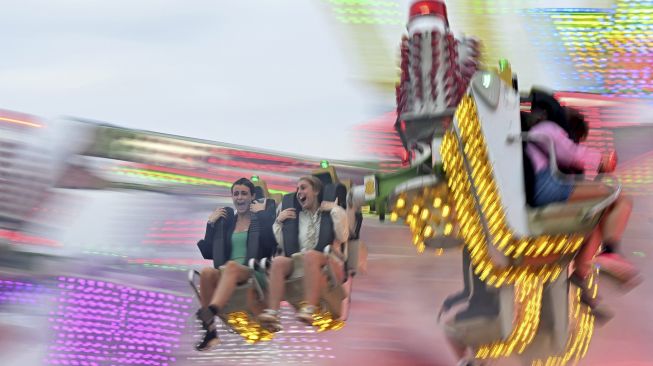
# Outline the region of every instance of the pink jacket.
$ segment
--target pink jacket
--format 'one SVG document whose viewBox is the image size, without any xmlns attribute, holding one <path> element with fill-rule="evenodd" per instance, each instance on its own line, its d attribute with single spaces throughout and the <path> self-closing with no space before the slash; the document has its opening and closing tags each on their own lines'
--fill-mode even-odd
<svg viewBox="0 0 653 366">
<path fill-rule="evenodd" d="M 530 130 L 529 134 L 549 136 L 554 142 L 557 166 L 569 168 L 586 169 L 597 170 L 601 160 L 601 155 L 599 151 L 574 143 L 568 136 L 565 130 L 555 123 L 550 121 L 542 121 L 537 124 Z M 526 149 L 527 154 L 531 160 L 535 173 L 542 171 L 549 166 L 549 142 L 529 142 Z"/>
</svg>

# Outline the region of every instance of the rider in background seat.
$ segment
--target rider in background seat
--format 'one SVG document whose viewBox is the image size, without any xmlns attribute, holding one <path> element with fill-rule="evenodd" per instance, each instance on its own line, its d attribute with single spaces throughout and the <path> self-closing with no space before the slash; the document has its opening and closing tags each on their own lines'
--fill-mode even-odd
<svg viewBox="0 0 653 366">
<path fill-rule="evenodd" d="M 610 255 L 611 265 L 622 270 L 620 280 L 624 283 L 635 282 L 639 273 L 624 259 L 616 253 L 632 210 L 632 199 L 622 194 L 605 212 L 597 228 L 591 233 L 575 259 L 575 270 L 570 279 L 582 289 L 582 300 L 594 309 L 598 304 L 598 300 L 592 298 L 586 282 L 591 270 L 592 260 L 602 242 L 606 252 Z M 610 195 L 610 189 L 602 184 L 589 184 L 585 182 L 562 182 L 555 179 L 549 168 L 549 149 L 547 141 L 529 142 L 526 149 L 535 173 L 533 202 L 535 206 L 543 206 L 555 202 L 573 202 L 604 198 Z M 554 143 L 557 163 L 561 166 L 582 169 L 589 165 L 601 172 L 610 171 L 612 164 L 608 155 L 602 156 L 597 151 L 577 144 L 569 138 L 568 133 L 558 124 L 549 120 L 547 110 L 534 105 L 531 114 L 533 122 L 530 132 L 531 136 L 541 135 L 548 136 Z"/>
</svg>

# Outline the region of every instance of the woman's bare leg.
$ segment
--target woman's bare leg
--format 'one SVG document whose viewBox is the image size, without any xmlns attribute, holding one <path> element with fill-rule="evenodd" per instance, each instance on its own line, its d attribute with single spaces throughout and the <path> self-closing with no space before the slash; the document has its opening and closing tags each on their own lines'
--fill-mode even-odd
<svg viewBox="0 0 653 366">
<path fill-rule="evenodd" d="M 597 253 L 601 244 L 601 233 L 599 228 L 597 226 L 586 239 L 574 260 L 575 272 L 578 276 L 584 279 L 591 273 L 592 265 L 594 257 Z"/>
<path fill-rule="evenodd" d="M 292 273 L 293 265 L 291 257 L 280 256 L 274 258 L 271 265 L 269 277 L 268 309 L 278 311 L 280 307 L 280 303 L 283 298 L 285 290 L 285 282 L 287 277 Z"/>
<path fill-rule="evenodd" d="M 578 201 L 582 201 L 606 197 L 611 194 L 610 189 L 606 186 L 602 184 L 593 184 L 581 182 L 575 184 L 571 194 L 567 201 L 571 202 Z"/>
<path fill-rule="evenodd" d="M 621 239 L 627 225 L 632 209 L 632 198 L 621 194 L 614 203 L 608 208 L 604 214 L 600 224 L 602 237 L 602 241 L 614 244 L 618 243 Z M 610 190 L 606 185 L 576 183 L 568 201 L 573 202 L 602 198 L 606 197 L 611 194 Z"/>
<path fill-rule="evenodd" d="M 317 306 L 322 288 L 326 283 L 326 279 L 322 271 L 327 262 L 327 256 L 320 252 L 315 250 L 308 250 L 304 255 L 303 261 L 304 265 L 304 286 L 305 300 L 308 305 Z"/>
<path fill-rule="evenodd" d="M 596 262 L 601 267 L 601 271 L 611 274 L 628 287 L 631 288 L 639 283 L 641 279 L 638 271 L 634 265 L 617 253 L 610 252 L 617 250 L 628 222 L 632 208 L 633 203 L 631 198 L 621 194 L 614 203 L 605 212 L 599 224 L 600 235 L 602 243 L 612 251 L 603 253 L 596 257 Z M 610 192 L 607 187 L 600 185 L 593 185 L 577 184 L 568 201 L 575 201 L 606 197 Z M 587 248 L 587 255 L 592 252 L 592 248 Z M 584 257 L 582 261 L 587 260 Z"/>
<path fill-rule="evenodd" d="M 219 310 L 223 308 L 231 297 L 237 285 L 247 280 L 250 276 L 249 268 L 246 267 L 233 261 L 228 261 L 222 270 L 222 273 L 216 289 L 211 300 L 210 305 L 216 306 Z"/>
<path fill-rule="evenodd" d="M 200 277 L 200 301 L 202 308 L 207 308 L 209 305 L 214 293 L 218 283 L 220 279 L 220 271 L 214 268 L 210 267 L 206 267 L 201 270 Z"/>
<path fill-rule="evenodd" d="M 604 243 L 605 242 L 617 245 L 620 242 L 629 220 L 630 215 L 632 211 L 633 203 L 632 199 L 628 196 L 620 195 L 616 201 L 612 206 L 609 213 L 602 221 L 602 230 Z"/>
</svg>

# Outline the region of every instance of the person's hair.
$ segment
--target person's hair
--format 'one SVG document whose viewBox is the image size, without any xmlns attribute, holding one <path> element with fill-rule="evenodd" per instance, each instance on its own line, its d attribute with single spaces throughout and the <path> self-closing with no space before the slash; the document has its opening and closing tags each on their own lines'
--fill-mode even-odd
<svg viewBox="0 0 653 366">
<path fill-rule="evenodd" d="M 565 107 L 566 111 L 568 123 L 570 128 L 570 137 L 574 142 L 578 143 L 582 140 L 588 136 L 589 131 L 589 127 L 582 112 L 574 108 L 570 107 Z"/>
<path fill-rule="evenodd" d="M 233 193 L 234 186 L 237 185 L 243 185 L 248 187 L 252 196 L 256 195 L 255 194 L 255 187 L 254 185 L 249 179 L 245 178 L 240 178 L 233 183 L 231 187 L 231 193 Z"/>
<path fill-rule="evenodd" d="M 308 182 L 312 187 L 314 191 L 318 192 L 320 199 L 318 200 L 321 200 L 321 193 L 323 185 L 319 178 L 316 177 L 311 175 L 307 175 L 309 176 L 303 176 L 299 178 L 299 181 L 304 180 Z"/>
</svg>

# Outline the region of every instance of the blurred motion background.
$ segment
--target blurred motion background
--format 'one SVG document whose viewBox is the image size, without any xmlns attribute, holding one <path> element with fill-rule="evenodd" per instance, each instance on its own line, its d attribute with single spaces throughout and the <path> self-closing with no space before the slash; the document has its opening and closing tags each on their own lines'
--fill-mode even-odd
<svg viewBox="0 0 653 366">
<path fill-rule="evenodd" d="M 185 270 L 206 266 L 194 244 L 203 236 L 206 218 L 216 206 L 231 205 L 229 186 L 239 177 L 259 176 L 273 193 L 292 192 L 297 178 L 317 168 L 323 159 L 336 167 L 339 177 L 360 184 L 365 173 L 400 168 L 406 155 L 393 129 L 399 41 L 405 30 L 409 1 L 380 0 L 172 1 L 3 1 L 0 66 L 0 253 L 0 362 L 4 365 L 68 364 L 72 365 L 175 364 L 333 364 L 343 359 L 359 361 L 374 359 L 381 364 L 452 364 L 443 346 L 431 354 L 417 346 L 443 341 L 436 328 L 418 331 L 424 338 L 409 347 L 397 340 L 377 340 L 373 334 L 410 323 L 390 324 L 370 314 L 347 325 L 357 333 L 318 335 L 300 327 L 265 345 L 247 346 L 230 334 L 220 352 L 201 354 L 191 351 L 195 303 L 185 281 Z M 619 174 L 628 192 L 645 200 L 653 193 L 653 74 L 653 2 L 641 0 L 460 0 L 447 2 L 451 28 L 482 39 L 485 65 L 494 66 L 499 58 L 509 59 L 523 92 L 538 84 L 557 91 L 563 103 L 578 107 L 586 114 L 591 130 L 587 145 L 620 152 Z M 456 276 L 459 263 L 449 258 L 433 267 L 433 258 L 414 259 L 402 228 L 368 222 L 363 233 L 374 239 L 370 259 L 381 270 L 400 266 L 389 280 L 370 266 L 370 279 L 361 281 L 353 313 L 381 311 L 398 300 L 383 292 L 388 280 L 402 287 L 409 280 L 419 293 L 409 295 L 432 311 L 441 298 L 425 300 L 424 286 L 444 296 L 459 283 L 443 280 L 439 269 Z M 410 267 L 432 272 L 431 282 L 415 282 Z M 353 337 L 368 343 L 357 351 L 344 346 Z M 146 330 L 147 319 L 159 322 L 156 330 Z"/>
</svg>

